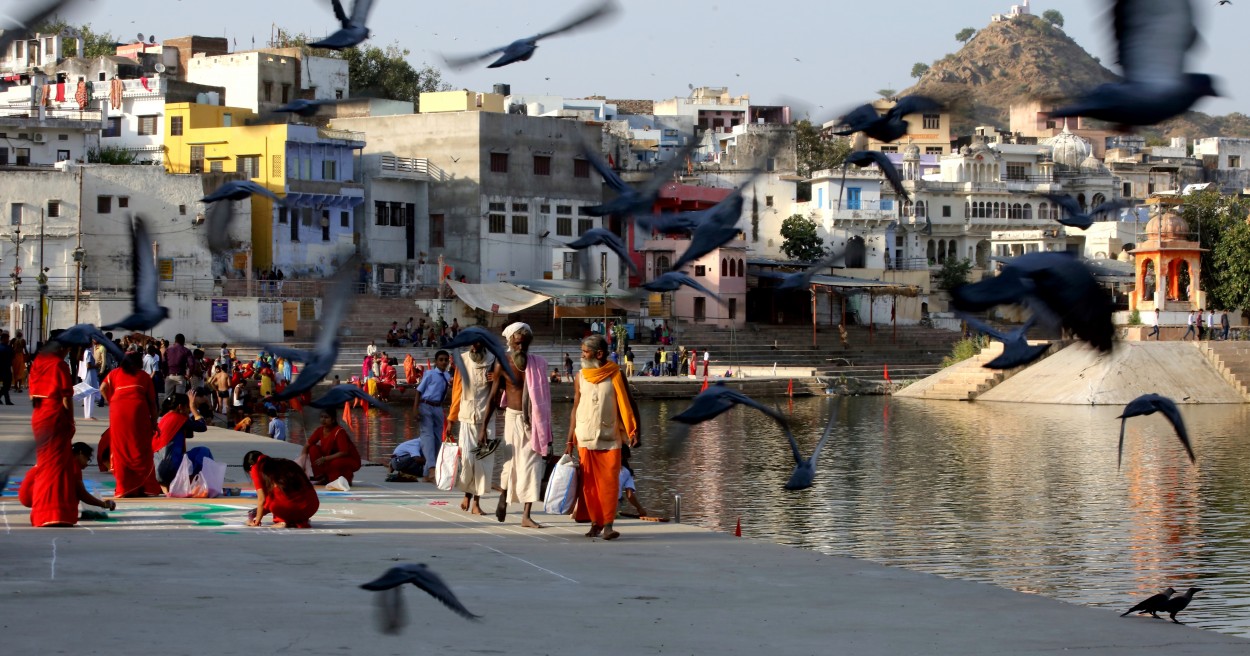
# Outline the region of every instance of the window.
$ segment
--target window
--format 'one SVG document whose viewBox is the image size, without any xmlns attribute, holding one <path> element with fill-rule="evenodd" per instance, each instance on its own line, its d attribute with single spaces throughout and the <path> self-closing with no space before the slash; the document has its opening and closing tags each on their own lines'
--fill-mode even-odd
<svg viewBox="0 0 1250 656">
<path fill-rule="evenodd" d="M 574 159 L 574 178 L 590 178 L 590 168 L 589 161 L 584 159 Z"/>
<path fill-rule="evenodd" d="M 706 277 L 706 266 L 702 265 L 695 265 L 695 277 Z"/>
<path fill-rule="evenodd" d="M 201 145 L 194 145 L 190 147 L 190 160 L 189 173 L 200 173 L 204 172 L 204 147 Z"/>
<path fill-rule="evenodd" d="M 940 114 L 923 114 L 923 128 L 935 130 L 940 128 L 941 117 Z"/>
<path fill-rule="evenodd" d="M 21 203 L 11 203 L 11 225 L 21 225 L 23 212 Z"/>
<path fill-rule="evenodd" d="M 310 156 L 306 158 L 301 158 L 300 163 L 300 179 L 311 180 L 312 160 Z"/>
<path fill-rule="evenodd" d="M 322 210 L 321 215 L 321 221 L 322 241 L 329 241 L 330 237 L 330 214 L 329 210 Z"/>
<path fill-rule="evenodd" d="M 340 213 L 340 227 L 346 228 L 350 228 L 350 217 L 348 212 L 342 211 Z"/>
<path fill-rule="evenodd" d="M 284 104 L 288 103 L 290 99 L 291 84 L 283 84 L 281 91 L 281 102 Z"/>
<path fill-rule="evenodd" d="M 116 137 L 121 137 L 121 117 L 110 117 L 106 119 L 106 124 L 100 135 L 105 138 Z"/>
<path fill-rule="evenodd" d="M 277 220 L 279 224 L 284 224 L 288 223 L 289 218 L 288 209 L 284 207 L 280 207 L 278 210 L 278 216 Z"/>
<path fill-rule="evenodd" d="M 271 102 L 273 98 L 273 81 L 264 81 L 262 87 L 263 91 L 262 91 L 265 102 Z"/>
<path fill-rule="evenodd" d="M 322 180 L 337 180 L 336 166 L 337 162 L 334 160 L 324 160 L 322 163 Z"/>
<path fill-rule="evenodd" d="M 141 136 L 157 134 L 157 122 L 158 116 L 154 115 L 138 116 L 138 134 Z"/>
<path fill-rule="evenodd" d="M 237 159 L 236 170 L 242 173 L 249 179 L 260 177 L 259 167 L 260 165 L 260 155 L 252 155 L 250 156 L 239 156 Z"/>
<path fill-rule="evenodd" d="M 506 219 L 505 215 L 499 214 L 490 214 L 488 218 L 489 222 L 489 232 L 493 234 L 502 234 L 506 232 Z"/>
<path fill-rule="evenodd" d="M 299 236 L 300 222 L 298 218 L 293 214 L 292 214 L 290 223 L 289 238 L 291 242 L 299 242 L 300 240 Z"/>
<path fill-rule="evenodd" d="M 925 155 L 941 155 L 945 152 L 943 147 L 939 146 L 929 146 L 925 148 Z"/>
<path fill-rule="evenodd" d="M 773 207 L 774 205 L 774 197 L 770 195 L 771 196 L 766 196 L 766 201 L 765 203 L 766 207 Z"/>
<path fill-rule="evenodd" d="M 893 211 L 894 207 L 894 199 L 880 199 L 880 209 L 883 211 Z"/>
<path fill-rule="evenodd" d="M 49 218 L 55 218 L 60 216 L 60 212 L 61 206 L 60 201 L 52 200 L 48 202 L 46 216 Z"/>
<path fill-rule="evenodd" d="M 431 248 L 441 248 L 445 247 L 445 215 L 441 214 L 435 214 L 430 216 L 430 228 L 429 239 Z"/>
<path fill-rule="evenodd" d="M 880 152 L 885 153 L 898 153 L 898 146 L 884 145 L 880 147 Z"/>
<path fill-rule="evenodd" d="M 508 173 L 508 153 L 490 153 L 490 171 L 493 173 Z"/>
<path fill-rule="evenodd" d="M 566 237 L 572 236 L 572 217 L 557 217 L 556 224 L 556 230 L 557 236 Z"/>
<path fill-rule="evenodd" d="M 539 214 L 548 215 L 551 213 L 551 206 L 548 204 L 540 204 Z"/>
<path fill-rule="evenodd" d="M 578 219 L 578 236 L 583 235 L 594 227 L 592 219 Z"/>
<path fill-rule="evenodd" d="M 389 226 L 390 216 L 389 204 L 384 201 L 375 201 L 375 225 L 380 226 Z"/>
<path fill-rule="evenodd" d="M 1228 168 L 1241 168 L 1241 156 L 1229 156 L 1228 161 Z"/>
<path fill-rule="evenodd" d="M 572 207 L 567 205 L 557 205 L 556 209 L 556 213 L 562 215 L 571 215 L 573 212 Z"/>
<path fill-rule="evenodd" d="M 776 159 L 771 157 L 766 160 L 765 172 L 771 172 L 775 171 L 776 167 Z"/>
<path fill-rule="evenodd" d="M 69 141 L 69 135 L 67 134 L 58 134 L 57 137 L 58 141 Z"/>
<path fill-rule="evenodd" d="M 272 155 L 272 170 L 271 175 L 275 178 L 281 178 L 283 175 L 283 155 Z"/>
<path fill-rule="evenodd" d="M 223 159 L 214 159 L 209 161 L 209 168 L 210 172 L 224 172 L 224 163 L 225 163 Z"/>
<path fill-rule="evenodd" d="M 187 213 L 187 206 L 184 204 L 180 204 L 179 207 L 179 215 L 185 216 Z"/>
<path fill-rule="evenodd" d="M 942 210 L 942 217 L 946 218 L 950 218 L 952 215 L 952 209 L 950 205 L 943 205 Z"/>
<path fill-rule="evenodd" d="M 184 118 L 181 116 L 174 116 L 169 118 L 170 136 L 179 136 L 183 135 L 183 122 Z"/>
<path fill-rule="evenodd" d="M 106 214 L 111 213 L 112 207 L 112 196 L 100 195 L 97 198 L 97 212 L 101 214 Z"/>
<path fill-rule="evenodd" d="M 306 207 L 301 209 L 301 224 L 306 227 L 311 227 L 312 225 L 313 209 Z"/>
<path fill-rule="evenodd" d="M 550 172 L 551 156 L 535 155 L 533 159 L 534 175 L 539 176 L 550 176 Z"/>
<path fill-rule="evenodd" d="M 339 100 L 343 99 L 344 95 L 344 90 L 342 89 L 336 89 L 335 92 L 335 100 Z"/>
<path fill-rule="evenodd" d="M 399 202 L 392 202 L 390 205 L 390 226 L 395 227 L 402 227 L 406 226 L 407 218 L 405 212 L 404 205 Z"/>
<path fill-rule="evenodd" d="M 517 213 L 523 213 L 528 212 L 528 204 L 524 203 L 512 203 L 512 212 Z"/>
<path fill-rule="evenodd" d="M 117 199 L 117 205 L 119 209 L 129 208 L 129 196 L 119 196 Z"/>
<path fill-rule="evenodd" d="M 59 162 L 69 161 L 71 158 L 71 152 L 68 150 L 58 150 L 57 152 L 56 161 Z"/>
<path fill-rule="evenodd" d="M 1126 198 L 1132 198 L 1132 182 L 1124 182 L 1122 189 L 1122 196 Z"/>
<path fill-rule="evenodd" d="M 222 116 L 222 127 L 232 127 L 233 123 L 233 118 L 231 113 L 224 113 Z"/>
<path fill-rule="evenodd" d="M 490 202 L 489 205 L 489 212 L 506 212 L 506 204 L 501 202 Z"/>
<path fill-rule="evenodd" d="M 9 165 L 9 152 L 7 147 L 0 146 L 0 165 Z"/>
<path fill-rule="evenodd" d="M 15 162 L 17 166 L 30 166 L 30 148 L 16 148 L 16 160 Z"/>
<path fill-rule="evenodd" d="M 1026 180 L 1026 170 L 1024 164 L 1012 164 L 1008 163 L 1006 167 L 1007 171 L 1007 180 Z"/>
</svg>

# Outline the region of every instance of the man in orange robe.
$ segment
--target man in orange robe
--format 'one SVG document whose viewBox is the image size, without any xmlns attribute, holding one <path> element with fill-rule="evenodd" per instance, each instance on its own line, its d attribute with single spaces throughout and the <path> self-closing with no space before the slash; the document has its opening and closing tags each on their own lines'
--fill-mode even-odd
<svg viewBox="0 0 1250 656">
<path fill-rule="evenodd" d="M 608 361 L 608 344 L 601 335 L 591 335 L 582 341 L 582 367 L 575 381 L 574 407 L 570 419 L 570 427 L 566 453 L 577 447 L 580 464 L 577 520 L 589 519 L 592 526 L 586 537 L 602 537 L 606 540 L 618 539 L 619 533 L 613 529 L 620 489 L 621 445 L 638 446 L 638 430 L 637 419 L 626 381 L 617 364 Z"/>
</svg>

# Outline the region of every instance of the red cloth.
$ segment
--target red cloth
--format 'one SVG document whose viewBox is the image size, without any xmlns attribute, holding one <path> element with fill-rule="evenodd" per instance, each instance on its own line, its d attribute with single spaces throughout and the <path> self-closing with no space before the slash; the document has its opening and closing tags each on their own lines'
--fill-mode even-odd
<svg viewBox="0 0 1250 656">
<path fill-rule="evenodd" d="M 593 525 L 602 526 L 613 522 L 616 516 L 620 487 L 621 449 L 595 450 L 579 447 L 579 486 L 577 508 L 574 518 L 579 521 L 589 520 Z"/>
<path fill-rule="evenodd" d="M 59 103 L 60 102 L 64 102 L 66 98 L 65 91 L 66 83 L 57 83 L 55 86 L 55 93 L 54 100 Z"/>
<path fill-rule="evenodd" d="M 353 481 L 353 474 L 361 468 L 361 462 L 358 450 L 343 428 L 337 426 L 327 431 L 326 427 L 320 427 L 308 438 L 308 452 L 315 479 L 324 477 L 329 481 L 335 480 L 342 475 L 349 483 Z M 341 452 L 346 452 L 347 456 L 334 459 L 320 465 L 315 463 L 319 458 Z"/>
<path fill-rule="evenodd" d="M 158 423 L 158 430 L 151 439 L 152 452 L 155 453 L 164 448 L 179 434 L 185 424 L 190 419 L 187 415 L 171 411 L 162 416 Z"/>
<path fill-rule="evenodd" d="M 130 375 L 120 368 L 116 368 L 106 376 L 106 380 L 111 381 L 112 390 L 107 398 L 111 423 L 110 427 L 111 465 L 116 481 L 115 497 L 162 494 L 156 477 L 152 446 L 156 428 L 152 422 L 150 412 L 150 400 L 156 396 L 151 377 L 142 371 Z M 103 464 L 103 451 L 101 446 L 101 461 Z"/>
<path fill-rule="evenodd" d="M 276 486 L 263 488 L 262 469 L 271 458 L 262 454 L 251 470 L 252 481 L 256 490 L 263 490 L 265 510 L 272 514 L 274 523 L 285 523 L 288 528 L 311 528 L 310 519 L 319 508 L 319 499 L 313 486 L 305 481 L 298 491 L 292 492 L 286 491 Z"/>
<path fill-rule="evenodd" d="M 145 90 L 150 92 L 151 90 L 148 83 L 148 79 L 145 77 L 141 77 L 140 82 Z"/>
<path fill-rule="evenodd" d="M 22 487 L 29 486 L 23 495 L 31 509 L 31 524 L 38 527 L 53 524 L 76 524 L 78 519 L 78 489 L 82 474 L 70 450 L 75 430 L 72 410 L 64 406 L 61 400 L 73 397 L 73 385 L 68 365 L 64 360 L 51 353 L 40 353 L 35 358 L 31 368 L 29 388 L 31 397 L 38 400 L 39 407 L 33 410 L 31 421 L 37 444 L 36 459 L 37 468 L 29 471 Z"/>
</svg>

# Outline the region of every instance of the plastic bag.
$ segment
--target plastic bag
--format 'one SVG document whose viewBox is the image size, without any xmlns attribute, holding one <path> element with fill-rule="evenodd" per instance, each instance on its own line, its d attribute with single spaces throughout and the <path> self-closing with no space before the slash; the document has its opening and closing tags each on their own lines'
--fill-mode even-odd
<svg viewBox="0 0 1250 656">
<path fill-rule="evenodd" d="M 439 490 L 448 491 L 452 490 L 459 478 L 460 464 L 460 448 L 458 444 L 448 442 L 441 445 L 437 459 L 436 472 L 436 485 Z"/>
<path fill-rule="evenodd" d="M 223 463 L 219 463 L 210 458 L 206 457 L 202 461 L 200 474 L 198 476 L 202 477 L 207 489 L 207 498 L 213 498 L 223 496 L 224 481 L 227 469 L 227 465 Z"/>
<path fill-rule="evenodd" d="M 74 386 L 73 401 L 79 401 L 89 396 L 94 397 L 100 396 L 100 393 L 98 389 L 85 382 L 82 382 Z"/>
<path fill-rule="evenodd" d="M 196 473 L 191 479 L 188 498 L 209 498 L 209 489 L 202 473 Z"/>
<path fill-rule="evenodd" d="M 572 508 L 577 495 L 578 465 L 571 455 L 565 454 L 560 459 L 550 477 L 544 500 L 544 511 L 548 514 L 568 514 Z"/>
<path fill-rule="evenodd" d="M 341 476 L 324 486 L 327 491 L 344 491 L 342 492 L 350 491 L 351 487 L 350 484 L 345 477 Z"/>
<path fill-rule="evenodd" d="M 190 459 L 184 456 L 182 459 L 176 474 L 169 486 L 168 492 L 168 496 L 172 498 L 189 498 L 192 496 L 191 491 L 191 478 L 192 464 Z"/>
<path fill-rule="evenodd" d="M 305 453 L 298 457 L 295 462 L 302 467 L 306 475 L 311 479 L 313 476 L 313 470 L 311 466 L 310 457 Z"/>
</svg>

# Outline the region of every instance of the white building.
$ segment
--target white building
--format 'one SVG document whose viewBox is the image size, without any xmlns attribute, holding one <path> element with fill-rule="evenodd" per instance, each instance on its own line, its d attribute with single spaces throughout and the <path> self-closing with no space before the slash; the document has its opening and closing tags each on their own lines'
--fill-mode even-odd
<svg viewBox="0 0 1250 656">
<path fill-rule="evenodd" d="M 225 88 L 226 101 L 230 106 L 244 107 L 259 113 L 267 112 L 298 98 L 315 99 L 344 99 L 349 97 L 349 66 L 347 60 L 305 56 L 298 48 L 268 49 L 209 56 L 196 54 L 187 61 L 186 81 L 194 83 Z"/>
</svg>

